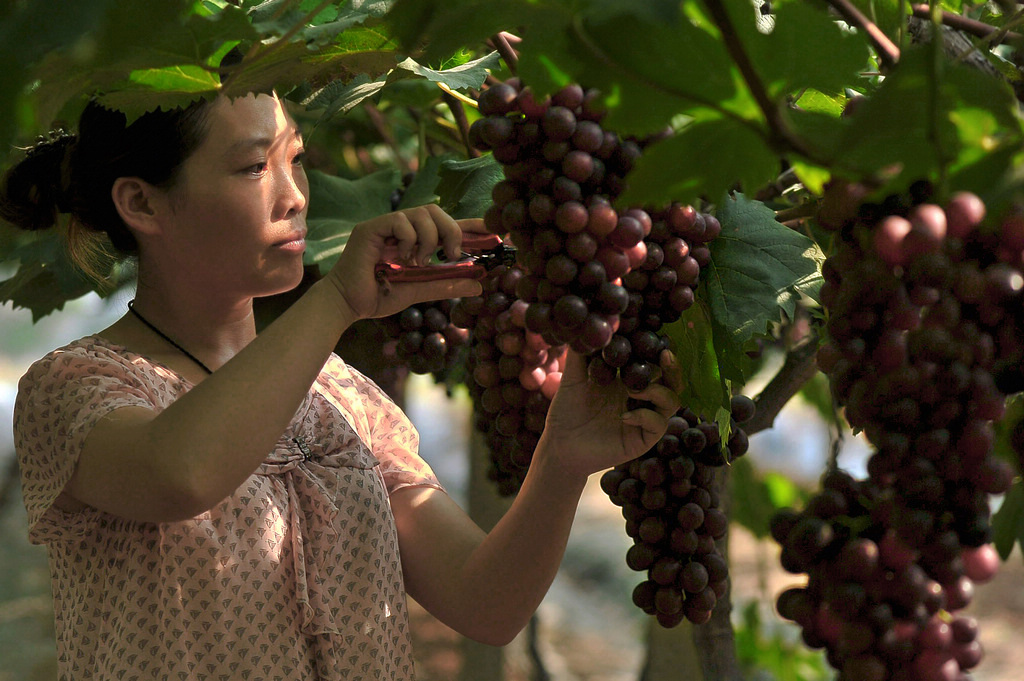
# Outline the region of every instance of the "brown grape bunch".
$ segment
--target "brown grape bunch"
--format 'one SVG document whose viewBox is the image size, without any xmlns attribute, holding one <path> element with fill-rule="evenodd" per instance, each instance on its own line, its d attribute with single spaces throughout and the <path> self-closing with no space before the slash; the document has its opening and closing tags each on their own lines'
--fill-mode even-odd
<svg viewBox="0 0 1024 681">
<path fill-rule="evenodd" d="M 407 366 L 411 372 L 419 374 L 430 374 L 441 383 L 459 360 L 461 349 L 469 343 L 469 332 L 451 323 L 450 317 L 453 301 L 445 300 L 433 302 L 416 304 L 397 314 L 378 320 L 389 340 L 385 342 L 382 351 L 385 357 Z"/>
<path fill-rule="evenodd" d="M 1012 467 L 993 454 L 994 422 L 1003 416 L 1005 397 L 1022 389 L 1024 298 L 1024 224 L 1012 215 L 990 224 L 984 223 L 985 204 L 974 194 L 958 193 L 941 205 L 932 202 L 927 184 L 915 184 L 908 195 L 856 206 L 867 192 L 858 185 L 836 182 L 826 195 L 818 221 L 838 235 L 838 249 L 825 263 L 821 300 L 829 312 L 826 341 L 817 358 L 850 425 L 862 430 L 874 448 L 865 482 L 833 474 L 800 515 L 788 510 L 778 515 L 773 533 L 783 547 L 781 559 L 786 570 L 810 575 L 807 588 L 782 594 L 779 613 L 801 624 L 807 642 L 823 648 L 842 679 L 932 681 L 961 681 L 981 659 L 975 628 L 957 613 L 970 602 L 975 583 L 989 580 L 999 565 L 991 541 L 989 495 L 1006 492 L 1014 474 Z"/>
<path fill-rule="evenodd" d="M 647 386 L 658 364 L 661 351 L 668 347 L 668 340 L 659 333 L 663 326 L 678 321 L 683 313 L 693 305 L 701 271 L 712 260 L 708 244 L 721 233 L 721 225 L 714 216 L 696 211 L 693 207 L 676 203 L 661 211 L 649 211 L 651 222 L 644 238 L 646 257 L 642 263 L 625 274 L 620 280 L 628 301 L 620 316 L 617 329 L 602 351 L 591 354 L 588 365 L 588 374 L 591 380 L 599 384 L 607 384 L 619 377 L 629 389 L 640 390 Z"/>
<path fill-rule="evenodd" d="M 634 604 L 667 628 L 676 626 L 686 619 L 698 625 L 708 621 L 718 600 L 724 596 L 728 587 L 728 565 L 715 543 L 727 533 L 728 518 L 721 509 L 714 481 L 716 468 L 746 453 L 748 442 L 741 425 L 754 416 L 754 402 L 744 395 L 732 398 L 731 436 L 723 448 L 718 422 L 701 418 L 685 408 L 669 419 L 668 430 L 655 447 L 639 458 L 611 469 L 602 475 L 600 485 L 613 503 L 622 508 L 626 532 L 635 542 L 626 555 L 626 563 L 633 570 L 647 573 L 647 578 L 635 587 L 632 597 Z"/>
<path fill-rule="evenodd" d="M 514 78 L 483 90 L 478 101 L 481 117 L 470 128 L 470 141 L 480 149 L 489 150 L 502 166 L 505 179 L 493 186 L 491 206 L 483 216 L 489 231 L 510 237 L 518 250 L 520 264 L 526 273 L 516 294 L 531 305 L 529 327 L 552 345 L 568 345 L 587 355 L 607 345 L 625 309 L 626 297 L 616 281 L 642 263 L 647 254 L 643 240 L 650 228 L 650 217 L 640 209 L 618 212 L 611 204 L 625 187 L 625 178 L 642 152 L 639 145 L 601 127 L 602 112 L 594 106 L 598 94 L 573 83 L 541 101 Z"/>
<path fill-rule="evenodd" d="M 515 297 L 515 289 L 524 272 L 517 267 L 500 266 L 491 271 L 483 283 L 482 296 L 458 299 L 452 309 L 451 322 L 460 328 L 471 329 L 469 351 L 466 359 L 467 383 L 474 406 L 475 426 L 483 434 L 492 460 L 488 475 L 496 483 L 499 493 L 506 496 L 515 494 L 521 486 L 543 428 L 550 402 L 560 383 L 566 350 L 565 346 L 551 346 L 543 338 L 527 329 L 525 319 L 528 305 Z"/>
</svg>

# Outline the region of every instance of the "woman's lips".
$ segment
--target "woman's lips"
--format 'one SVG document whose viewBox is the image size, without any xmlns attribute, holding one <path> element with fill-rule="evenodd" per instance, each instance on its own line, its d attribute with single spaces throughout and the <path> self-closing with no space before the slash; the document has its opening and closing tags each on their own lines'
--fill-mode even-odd
<svg viewBox="0 0 1024 681">
<path fill-rule="evenodd" d="M 297 233 L 289 238 L 275 243 L 273 246 L 278 249 L 290 252 L 304 252 L 306 244 L 305 239 L 305 232 L 301 233 Z"/>
</svg>

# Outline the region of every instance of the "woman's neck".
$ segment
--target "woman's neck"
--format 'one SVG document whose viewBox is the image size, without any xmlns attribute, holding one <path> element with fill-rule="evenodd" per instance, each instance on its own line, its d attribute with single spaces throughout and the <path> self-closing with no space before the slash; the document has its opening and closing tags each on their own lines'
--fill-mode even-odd
<svg viewBox="0 0 1024 681">
<path fill-rule="evenodd" d="M 256 335 L 251 298 L 229 301 L 213 295 L 202 295 L 185 290 L 170 292 L 166 289 L 145 285 L 141 279 L 133 304 L 134 310 L 145 322 L 132 315 L 126 316 L 113 327 L 116 335 L 150 349 L 150 353 L 162 350 L 166 354 L 176 353 L 181 347 L 211 370 L 215 370 L 244 348 Z M 173 344 L 161 337 L 161 333 L 172 339 Z M 159 330 L 155 332 L 149 325 Z"/>
</svg>

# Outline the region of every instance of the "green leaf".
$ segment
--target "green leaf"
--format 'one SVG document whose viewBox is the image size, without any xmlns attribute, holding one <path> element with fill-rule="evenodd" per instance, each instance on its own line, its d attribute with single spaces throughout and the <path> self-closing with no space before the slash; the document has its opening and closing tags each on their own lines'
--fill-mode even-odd
<svg viewBox="0 0 1024 681">
<path fill-rule="evenodd" d="M 504 178 L 500 165 L 488 154 L 474 159 L 464 160 L 445 160 L 440 164 L 439 181 L 435 190 L 440 198 L 440 205 L 448 214 L 457 219 L 464 218 L 480 218 L 492 203 L 491 192 L 494 185 Z"/>
<path fill-rule="evenodd" d="M 111 269 L 111 281 L 103 285 L 88 278 L 70 261 L 60 232 L 54 229 L 35 233 L 21 239 L 10 252 L 5 254 L 4 260 L 18 262 L 19 266 L 13 276 L 0 283 L 0 304 L 10 302 L 13 306 L 31 310 L 34 322 L 56 310 L 60 310 L 68 300 L 76 299 L 92 291 L 104 296 L 123 282 L 117 269 Z"/>
<path fill-rule="evenodd" d="M 718 204 L 716 216 L 722 225 L 722 233 L 710 245 L 713 260 L 701 275 L 707 287 L 708 303 L 713 324 L 740 346 L 755 335 L 766 333 L 770 324 L 780 321 L 782 313 L 792 318 L 799 296 L 807 296 L 815 300 L 822 281 L 821 271 L 824 255 L 813 241 L 777 222 L 772 210 L 737 193 L 726 197 Z"/>
<path fill-rule="evenodd" d="M 628 187 L 620 198 L 621 205 L 663 205 L 673 202 L 692 203 L 701 198 L 717 197 L 738 185 L 753 191 L 773 180 L 780 170 L 777 156 L 766 144 L 764 136 L 736 120 L 723 118 L 693 123 L 671 137 L 647 147 L 628 178 Z"/>
<path fill-rule="evenodd" d="M 975 163 L 986 163 L 988 152 L 999 147 L 1017 145 L 1022 137 L 1021 122 L 1015 113 L 1016 101 L 1008 85 L 979 71 L 946 61 L 934 64 L 929 48 L 905 48 L 898 66 L 855 112 L 837 147 L 846 150 L 839 160 L 844 167 L 870 173 L 887 166 L 894 166 L 903 170 L 883 192 L 897 191 L 918 179 L 938 179 L 946 168 L 962 172 Z"/>
<path fill-rule="evenodd" d="M 1001 506 L 992 519 L 993 543 L 1002 559 L 1006 561 L 1012 552 L 1014 545 L 1019 543 L 1024 551 L 1024 481 L 1018 478 L 1004 497 Z"/>
<path fill-rule="evenodd" d="M 553 13 L 541 24 L 531 24 L 520 47 L 519 71 L 525 82 L 535 85 L 541 83 L 540 90 L 545 91 L 574 79 L 605 93 L 608 114 L 605 125 L 624 134 L 648 134 L 664 128 L 674 115 L 700 107 L 708 107 L 750 120 L 760 120 L 761 114 L 749 92 L 739 79 L 725 48 L 709 31 L 708 27 L 680 17 L 670 21 L 660 20 L 637 8 L 638 3 L 619 3 L 618 14 L 611 13 L 610 4 L 576 16 Z"/>
<path fill-rule="evenodd" d="M 439 179 L 439 171 L 443 160 L 436 156 L 429 156 L 422 168 L 418 169 L 409 185 L 405 189 L 397 209 L 402 209 L 436 203 L 439 198 L 435 192 Z"/>
<path fill-rule="evenodd" d="M 865 34 L 842 30 L 830 14 L 826 3 L 791 2 L 779 5 L 775 13 L 775 28 L 769 35 L 757 31 L 749 0 L 730 0 L 734 23 L 746 50 L 770 96 L 777 99 L 810 87 L 825 92 L 841 92 L 844 87 L 857 79 L 859 72 L 869 65 L 870 54 Z"/>
<path fill-rule="evenodd" d="M 905 20 L 904 13 L 908 6 L 900 0 L 850 0 L 854 5 L 893 40 L 899 40 L 899 32 L 903 26 Z M 959 13 L 957 8 L 954 12 Z"/>
<path fill-rule="evenodd" d="M 308 110 L 324 109 L 322 114 L 315 125 L 318 126 L 339 113 L 345 114 L 364 101 L 379 94 L 385 86 L 387 81 L 387 74 L 380 76 L 372 81 L 366 74 L 361 74 L 347 83 L 340 80 L 334 81 L 318 91 L 304 102 Z"/>
<path fill-rule="evenodd" d="M 466 45 L 480 44 L 499 31 L 513 30 L 518 26 L 532 23 L 536 3 L 529 0 L 504 0 L 497 2 L 490 0 L 397 0 L 385 18 L 391 32 L 406 51 L 421 50 L 420 61 L 437 64 Z"/>
<path fill-rule="evenodd" d="M 479 88 L 482 84 L 490 71 L 498 68 L 500 64 L 500 58 L 497 52 L 491 52 L 483 57 L 458 66 L 440 71 L 428 68 L 409 58 L 399 63 L 396 67 L 396 72 L 403 71 L 408 72 L 435 82 L 442 83 L 454 90 L 473 88 Z M 392 80 L 396 75 L 392 74 Z"/>
<path fill-rule="evenodd" d="M 384 170 L 354 180 L 350 180 L 315 171 L 308 172 L 310 187 L 310 207 L 307 217 L 308 230 L 304 265 L 318 265 L 321 273 L 326 274 L 334 264 L 342 251 L 354 226 L 360 222 L 391 212 L 391 197 L 394 191 L 402 185 L 399 170 Z"/>
<path fill-rule="evenodd" d="M 710 317 L 702 301 L 698 301 L 682 314 L 679 321 L 664 326 L 662 332 L 668 336 L 675 354 L 683 370 L 684 390 L 680 397 L 682 404 L 699 414 L 717 414 L 719 409 L 729 408 L 730 394 L 720 373 Z"/>
<path fill-rule="evenodd" d="M 380 28 L 359 26 L 343 32 L 331 45 L 312 51 L 302 43 L 291 42 L 282 46 L 272 45 L 264 48 L 240 70 L 233 72 L 224 84 L 224 93 L 232 96 L 274 89 L 282 92 L 307 81 L 317 88 L 335 80 L 349 81 L 360 75 L 376 78 L 390 71 L 399 60 L 395 41 Z"/>
<path fill-rule="evenodd" d="M 199 98 L 209 98 L 216 95 L 220 87 L 219 78 L 214 74 L 199 67 L 186 65 L 136 71 L 131 74 L 129 83 L 99 98 L 105 106 L 122 111 L 130 121 L 149 111 L 161 108 L 183 107 Z"/>
</svg>

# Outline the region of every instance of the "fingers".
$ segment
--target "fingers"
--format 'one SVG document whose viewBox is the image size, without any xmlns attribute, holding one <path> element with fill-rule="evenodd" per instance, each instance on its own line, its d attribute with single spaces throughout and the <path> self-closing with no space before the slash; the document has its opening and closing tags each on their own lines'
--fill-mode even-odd
<svg viewBox="0 0 1024 681">
<path fill-rule="evenodd" d="M 566 354 L 566 360 L 562 378 L 562 383 L 574 384 L 586 380 L 587 376 L 587 366 L 585 358 L 579 353 L 569 348 Z"/>
<path fill-rule="evenodd" d="M 413 264 L 420 265 L 426 264 L 432 254 L 436 251 L 439 238 L 439 229 L 436 215 L 426 206 L 405 210 L 400 213 L 410 224 L 413 228 L 416 239 L 410 252 L 410 259 Z"/>
<path fill-rule="evenodd" d="M 682 392 L 684 388 L 684 380 L 682 367 L 674 353 L 667 349 L 662 351 L 660 358 L 660 365 L 662 372 L 663 383 L 670 389 L 678 394 Z"/>
<path fill-rule="evenodd" d="M 656 412 L 662 415 L 666 418 L 670 417 L 677 412 L 681 404 L 677 391 L 665 385 L 658 383 L 651 383 L 648 387 L 641 391 L 630 393 L 630 397 L 640 400 L 650 402 Z"/>
<path fill-rule="evenodd" d="M 383 240 L 380 254 L 382 259 L 392 259 L 416 265 L 425 265 L 441 244 L 444 248 L 446 253 L 451 259 L 458 259 L 461 252 L 462 226 L 435 204 L 430 204 L 383 215 L 357 227 L 357 229 L 369 229 Z"/>
<path fill-rule="evenodd" d="M 455 221 L 459 226 L 462 232 L 467 232 L 477 234 L 489 234 L 490 232 L 486 227 L 483 218 L 469 218 L 467 219 L 459 219 Z"/>
<path fill-rule="evenodd" d="M 449 279 L 392 285 L 392 302 L 390 306 L 400 310 L 417 303 L 456 298 L 477 296 L 482 294 L 482 283 L 474 279 L 462 278 Z"/>
<path fill-rule="evenodd" d="M 621 417 L 623 425 L 634 427 L 640 430 L 639 434 L 645 450 L 651 447 L 666 433 L 668 425 L 668 416 L 649 409 L 639 409 L 623 413 Z"/>
</svg>

